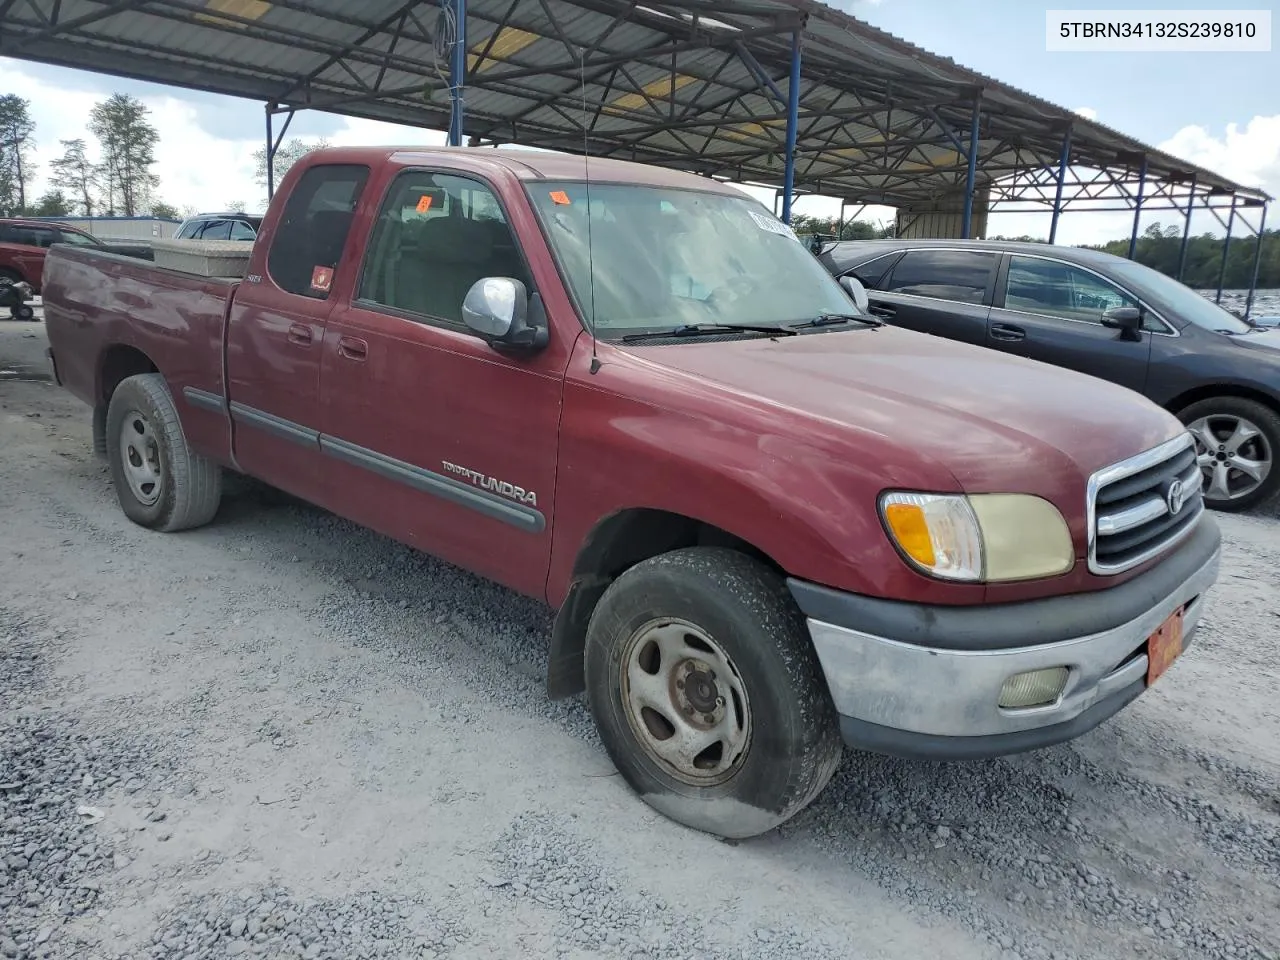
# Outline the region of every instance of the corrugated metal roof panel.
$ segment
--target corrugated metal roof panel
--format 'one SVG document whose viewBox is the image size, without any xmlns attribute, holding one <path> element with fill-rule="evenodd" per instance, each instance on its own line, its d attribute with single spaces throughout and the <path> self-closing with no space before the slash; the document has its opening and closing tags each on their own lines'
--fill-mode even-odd
<svg viewBox="0 0 1280 960">
<path fill-rule="evenodd" d="M 1259 200 L 1266 195 L 1146 146 L 1113 129 L 973 71 L 813 0 L 650 0 L 640 7 L 611 0 L 546 0 L 540 3 L 470 0 L 468 10 L 469 86 L 464 90 L 469 134 L 571 151 L 581 150 L 586 125 L 591 152 L 693 169 L 705 174 L 776 183 L 781 177 L 783 109 L 756 75 L 761 69 L 785 88 L 792 29 L 803 22 L 804 66 L 796 172 L 796 187 L 864 201 L 910 204 L 962 190 L 971 97 L 980 89 L 984 111 L 978 176 L 988 183 L 1029 165 L 1056 167 L 1062 129 L 1072 125 L 1073 164 L 1115 169 L 1143 154 L 1171 200 L 1172 183 L 1195 174 L 1201 187 Z M 361 117 L 438 127 L 448 121 L 447 58 L 436 57 L 436 35 L 448 22 L 436 2 L 364 0 L 358 7 L 344 0 L 151 0 L 143 6 L 104 7 L 99 0 L 33 0 L 8 7 L 0 37 L 0 54 Z"/>
</svg>

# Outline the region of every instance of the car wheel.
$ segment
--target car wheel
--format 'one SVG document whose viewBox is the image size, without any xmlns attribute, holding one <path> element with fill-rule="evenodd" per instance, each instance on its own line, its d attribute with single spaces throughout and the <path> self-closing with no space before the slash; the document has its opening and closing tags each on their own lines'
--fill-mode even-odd
<svg viewBox="0 0 1280 960">
<path fill-rule="evenodd" d="M 15 306 L 11 308 L 11 315 L 14 320 L 25 321 L 33 321 L 35 318 L 35 312 L 32 306 L 24 303 Z"/>
<path fill-rule="evenodd" d="M 1203 477 L 1203 488 L 1206 506 L 1220 511 L 1233 512 L 1251 509 L 1272 500 L 1280 490 L 1280 469 L 1275 461 L 1280 452 L 1280 414 L 1268 406 L 1250 399 L 1235 397 L 1220 397 L 1199 401 L 1181 410 L 1178 415 L 1195 439 L 1197 458 Z"/>
<path fill-rule="evenodd" d="M 214 518 L 221 499 L 222 473 L 218 464 L 190 451 L 172 398 L 161 374 L 134 375 L 121 382 L 109 400 L 106 424 L 107 451 L 110 470 L 119 501 L 125 514 L 137 524 L 166 533 L 202 526 Z"/>
<path fill-rule="evenodd" d="M 842 753 L 837 716 L 801 614 L 780 577 L 764 565 L 734 550 L 698 547 L 678 550 L 641 562 L 618 577 L 603 594 L 589 623 L 585 659 L 588 700 L 607 752 L 623 777 L 647 804 L 677 822 L 720 837 L 740 839 L 766 832 L 794 816 L 817 796 L 833 775 Z"/>
</svg>

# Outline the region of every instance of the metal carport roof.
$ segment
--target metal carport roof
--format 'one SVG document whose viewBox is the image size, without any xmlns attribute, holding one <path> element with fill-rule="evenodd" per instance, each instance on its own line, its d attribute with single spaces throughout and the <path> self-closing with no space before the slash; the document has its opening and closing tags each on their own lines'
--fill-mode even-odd
<svg viewBox="0 0 1280 960">
<path fill-rule="evenodd" d="M 969 144 L 976 106 L 978 151 L 972 187 L 989 193 L 992 204 L 1019 202 L 1059 209 L 1111 209 L 1133 205 L 1137 175 L 1145 166 L 1144 209 L 1263 205 L 1267 195 L 1153 149 L 1117 131 L 935 55 L 813 0 L 469 0 L 467 10 L 466 132 L 471 138 L 578 152 L 588 143 L 592 154 L 667 165 L 743 182 L 775 186 L 782 183 L 793 31 L 801 31 L 802 63 L 794 174 L 796 190 L 868 203 L 907 207 L 956 201 L 967 193 Z M 303 108 L 442 129 L 449 123 L 449 55 L 436 49 L 445 15 L 439 3 L 413 0 L 0 0 L 0 55 L 255 99 L 280 109 Z M 1068 128 L 1070 151 L 1059 199 L 1059 165 Z"/>
</svg>

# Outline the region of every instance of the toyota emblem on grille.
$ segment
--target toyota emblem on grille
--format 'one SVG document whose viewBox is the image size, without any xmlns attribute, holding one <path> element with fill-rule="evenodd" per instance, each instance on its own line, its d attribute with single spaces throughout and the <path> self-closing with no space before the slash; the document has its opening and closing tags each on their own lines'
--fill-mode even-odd
<svg viewBox="0 0 1280 960">
<path fill-rule="evenodd" d="M 1169 514 L 1175 516 L 1179 513 L 1183 506 L 1185 501 L 1185 496 L 1184 485 L 1180 479 L 1175 479 L 1170 485 L 1166 497 L 1166 502 Z"/>
</svg>

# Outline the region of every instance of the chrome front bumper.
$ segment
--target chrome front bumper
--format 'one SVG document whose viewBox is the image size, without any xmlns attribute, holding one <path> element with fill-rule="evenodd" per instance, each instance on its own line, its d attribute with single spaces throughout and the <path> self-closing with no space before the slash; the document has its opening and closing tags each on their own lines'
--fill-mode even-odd
<svg viewBox="0 0 1280 960">
<path fill-rule="evenodd" d="M 898 755 L 946 758 L 992 756 L 1041 747 L 1079 735 L 1120 710 L 1146 688 L 1146 641 L 1176 609 L 1184 608 L 1184 649 L 1190 644 L 1202 614 L 1206 592 L 1217 578 L 1221 553 L 1216 525 L 1208 518 L 1211 537 L 1196 536 L 1200 555 L 1183 559 L 1176 584 L 1158 583 L 1159 591 L 1127 589 L 1124 604 L 1140 608 L 1114 625 L 1097 630 L 1099 595 L 1079 595 L 1070 607 L 1057 606 L 1049 618 L 1033 613 L 1041 601 L 954 612 L 950 616 L 968 616 L 966 626 L 972 635 L 974 613 L 982 613 L 998 649 L 980 649 L 920 644 L 818 619 L 807 609 L 809 629 L 847 740 L 852 746 Z M 998 703 L 1005 680 L 1018 673 L 1059 666 L 1069 668 L 1067 683 L 1054 704 L 1007 710 Z M 1074 610 L 1091 629 L 1049 642 L 1036 642 L 1048 623 L 1059 634 L 1065 629 L 1063 610 L 1069 619 Z M 949 608 L 932 607 L 926 618 L 934 635 L 945 634 Z M 1019 646 L 1009 642 L 1010 632 L 1021 628 Z"/>
</svg>

